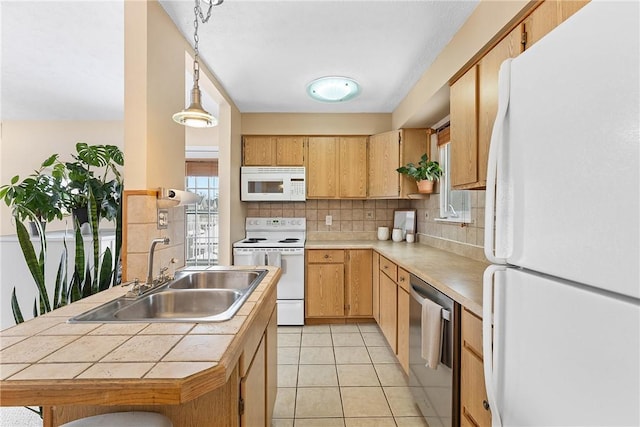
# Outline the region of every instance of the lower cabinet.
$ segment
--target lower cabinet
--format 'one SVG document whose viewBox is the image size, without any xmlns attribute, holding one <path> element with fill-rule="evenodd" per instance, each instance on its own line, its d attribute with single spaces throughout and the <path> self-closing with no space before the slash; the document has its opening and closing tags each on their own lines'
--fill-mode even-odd
<svg viewBox="0 0 640 427">
<path fill-rule="evenodd" d="M 329 250 L 317 249 L 306 250 L 306 292 L 306 319 L 350 319 L 365 318 L 369 319 L 373 316 L 372 279 L 372 249 Z"/>
<path fill-rule="evenodd" d="M 491 414 L 487 398 L 484 379 L 482 343 L 482 319 L 463 307 L 461 318 L 461 369 L 460 400 L 461 412 L 460 417 L 462 426 L 471 426 L 478 427 L 491 426 Z"/>
<path fill-rule="evenodd" d="M 245 354 L 244 358 L 248 366 L 240 380 L 240 426 L 247 427 L 270 427 L 271 423 L 277 390 L 277 314 L 275 309 L 271 316 L 267 327 L 260 339 L 252 358 Z"/>
<path fill-rule="evenodd" d="M 404 371 L 408 376 L 409 370 L 409 311 L 410 297 L 409 293 L 410 279 L 409 273 L 380 254 L 379 259 L 378 281 L 379 285 L 379 318 L 378 323 L 386 339 L 399 361 Z"/>
</svg>

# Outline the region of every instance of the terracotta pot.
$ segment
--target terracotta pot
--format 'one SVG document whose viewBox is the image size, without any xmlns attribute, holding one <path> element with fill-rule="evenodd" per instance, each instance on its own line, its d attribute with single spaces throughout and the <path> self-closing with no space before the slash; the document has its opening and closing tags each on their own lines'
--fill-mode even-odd
<svg viewBox="0 0 640 427">
<path fill-rule="evenodd" d="M 428 180 L 420 180 L 422 181 L 417 181 L 418 193 L 428 194 L 433 192 L 434 185 L 434 181 Z"/>
</svg>

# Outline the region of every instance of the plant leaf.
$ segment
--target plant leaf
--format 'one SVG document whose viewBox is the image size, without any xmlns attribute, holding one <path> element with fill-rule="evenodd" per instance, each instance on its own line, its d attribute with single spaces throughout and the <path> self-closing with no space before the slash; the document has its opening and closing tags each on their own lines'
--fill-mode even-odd
<svg viewBox="0 0 640 427">
<path fill-rule="evenodd" d="M 16 226 L 18 238 L 26 263 L 39 291 L 41 298 L 41 302 L 45 308 L 45 312 L 49 312 L 51 310 L 47 295 L 47 291 L 45 286 L 43 254 L 45 247 L 43 246 L 40 253 L 40 262 L 36 257 L 35 250 L 25 227 L 21 221 L 16 221 Z"/>
<path fill-rule="evenodd" d="M 17 325 L 18 324 L 25 322 L 24 321 L 19 304 L 17 300 L 16 293 L 16 288 L 14 287 L 12 291 L 11 300 L 11 306 L 14 319 Z"/>
<path fill-rule="evenodd" d="M 100 292 L 109 288 L 110 283 L 113 272 L 113 264 L 111 251 L 109 247 L 107 247 L 103 256 L 100 268 L 100 274 L 98 287 Z"/>
</svg>

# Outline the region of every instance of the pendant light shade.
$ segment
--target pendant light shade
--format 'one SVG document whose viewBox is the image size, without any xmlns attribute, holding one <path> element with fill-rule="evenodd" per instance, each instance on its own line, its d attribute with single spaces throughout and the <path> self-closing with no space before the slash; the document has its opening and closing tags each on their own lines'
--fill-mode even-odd
<svg viewBox="0 0 640 427">
<path fill-rule="evenodd" d="M 195 17 L 194 24 L 194 49 L 195 53 L 193 67 L 193 80 L 194 84 L 191 93 L 191 102 L 189 107 L 177 113 L 172 116 L 173 120 L 181 125 L 198 128 L 212 127 L 218 125 L 218 119 L 204 109 L 201 104 L 201 92 L 199 86 L 199 52 L 198 45 L 199 39 L 198 35 L 199 17 L 203 24 L 208 21 L 211 15 L 212 7 L 221 4 L 223 0 L 209 0 L 207 13 L 205 18 L 200 5 L 200 0 L 195 0 L 195 4 L 194 13 Z"/>
<path fill-rule="evenodd" d="M 204 109 L 201 104 L 201 92 L 198 86 L 195 84 L 191 92 L 191 103 L 188 108 L 181 111 L 173 115 L 173 120 L 178 123 L 185 126 L 200 128 L 211 127 L 218 125 L 218 119 Z"/>
</svg>

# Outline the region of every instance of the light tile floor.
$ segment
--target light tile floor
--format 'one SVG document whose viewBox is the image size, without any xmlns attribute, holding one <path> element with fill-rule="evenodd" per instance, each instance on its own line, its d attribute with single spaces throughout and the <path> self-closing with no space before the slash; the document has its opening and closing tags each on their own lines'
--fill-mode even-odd
<svg viewBox="0 0 640 427">
<path fill-rule="evenodd" d="M 401 368 L 377 325 L 369 324 L 289 326 L 278 327 L 278 392 L 272 427 L 423 427 L 428 426 L 415 405 Z"/>
</svg>

